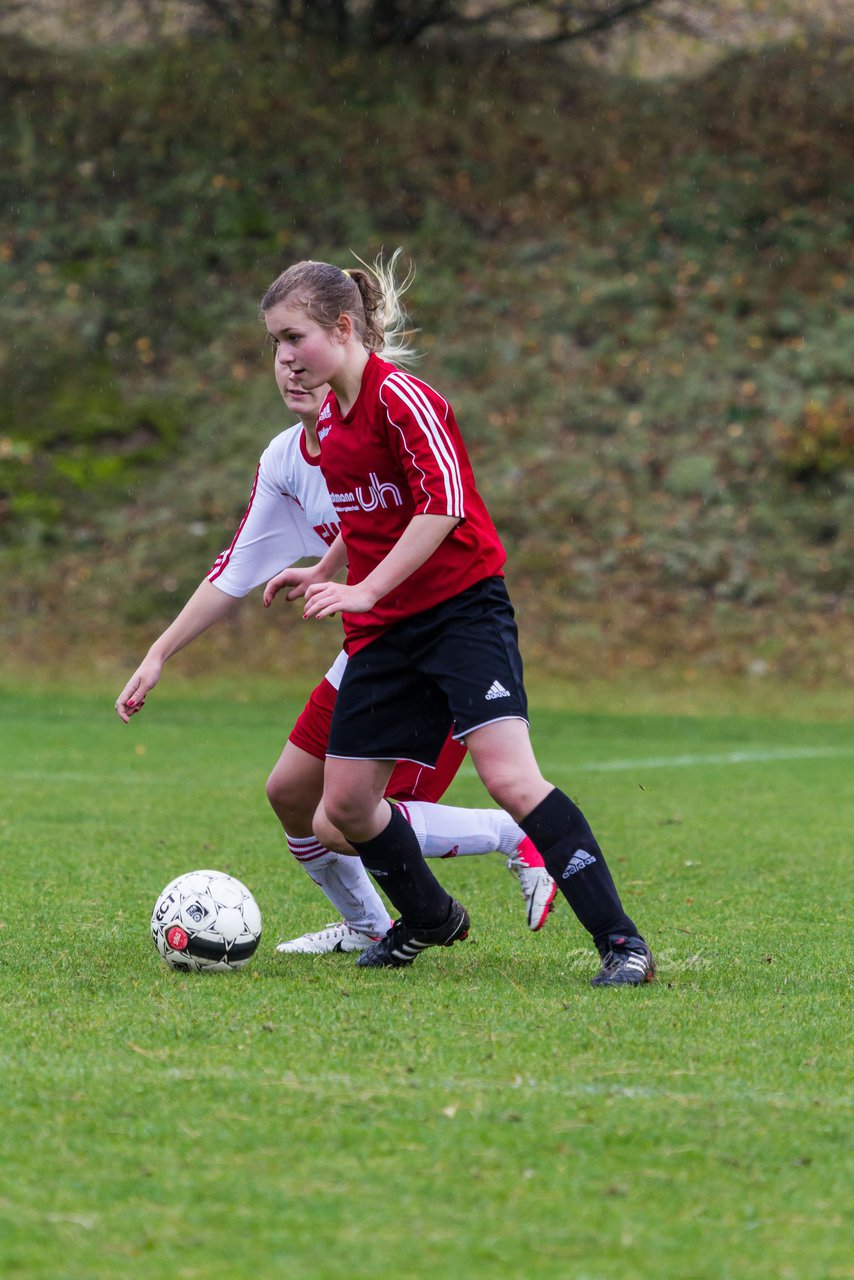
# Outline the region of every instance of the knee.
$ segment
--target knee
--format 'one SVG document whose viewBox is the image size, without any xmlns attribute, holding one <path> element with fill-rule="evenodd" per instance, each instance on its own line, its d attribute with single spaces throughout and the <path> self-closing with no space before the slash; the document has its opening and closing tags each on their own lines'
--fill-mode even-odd
<svg viewBox="0 0 854 1280">
<path fill-rule="evenodd" d="M 520 776 L 506 770 L 500 769 L 482 776 L 482 780 L 491 797 L 499 807 L 503 809 L 517 822 L 528 815 L 541 801 L 551 789 L 551 785 L 539 776 L 533 777 Z"/>
<path fill-rule="evenodd" d="M 321 803 L 314 814 L 312 826 L 314 835 L 321 845 L 330 850 L 342 853 L 353 853 L 352 848 L 345 839 L 340 828 L 333 822 L 323 804 Z"/>
<path fill-rule="evenodd" d="M 311 831 L 316 797 L 308 797 L 304 786 L 299 785 L 298 781 L 285 772 L 275 767 L 267 779 L 265 790 L 268 801 L 279 819 L 292 834 L 304 831 Z"/>
<path fill-rule="evenodd" d="M 325 794 L 314 816 L 314 833 L 321 842 L 340 852 L 352 852 L 352 842 L 360 842 L 371 839 L 388 823 L 390 806 L 379 797 L 375 797 L 368 789 L 342 790 L 332 788 Z"/>
<path fill-rule="evenodd" d="M 345 832 L 359 830 L 364 826 L 366 808 L 363 797 L 355 793 L 324 795 L 323 803 L 315 816 L 315 824 L 322 821 L 339 832 Z"/>
</svg>

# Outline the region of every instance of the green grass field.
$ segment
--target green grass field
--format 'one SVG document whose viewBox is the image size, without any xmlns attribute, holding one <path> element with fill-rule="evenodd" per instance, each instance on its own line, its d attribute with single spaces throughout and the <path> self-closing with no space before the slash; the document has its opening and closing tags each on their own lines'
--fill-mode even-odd
<svg viewBox="0 0 854 1280">
<path fill-rule="evenodd" d="M 562 899 L 540 936 L 525 931 L 518 887 L 497 856 L 440 864 L 441 877 L 472 911 L 471 940 L 398 973 L 357 971 L 351 956 L 277 959 L 274 942 L 330 919 L 321 896 L 285 854 L 262 785 L 300 703 L 290 699 L 231 699 L 162 691 L 128 728 L 112 713 L 112 696 L 7 690 L 0 698 L 3 1123 L 0 1129 L 0 1274 L 30 1280 L 234 1277 L 367 1280 L 378 1275 L 606 1280 L 621 1274 L 648 1278 L 851 1277 L 851 962 L 852 737 L 843 721 L 771 718 L 534 713 L 536 747 L 548 776 L 578 799 L 600 836 L 625 899 L 659 956 L 659 981 L 639 991 L 595 991 L 588 984 L 595 958 Z M 265 937 L 251 965 L 238 975 L 181 976 L 161 964 L 147 931 L 158 890 L 176 874 L 205 865 L 231 871 L 253 887 L 265 918 Z M 470 770 L 454 784 L 456 802 L 485 803 Z"/>
</svg>

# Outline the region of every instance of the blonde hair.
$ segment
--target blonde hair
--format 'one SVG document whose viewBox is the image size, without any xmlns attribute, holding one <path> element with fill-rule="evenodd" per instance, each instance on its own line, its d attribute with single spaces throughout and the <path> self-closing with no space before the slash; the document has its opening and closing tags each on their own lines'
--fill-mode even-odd
<svg viewBox="0 0 854 1280">
<path fill-rule="evenodd" d="M 417 357 L 409 341 L 414 331 L 410 328 L 402 297 L 414 279 L 414 268 L 410 267 L 402 278 L 398 279 L 397 268 L 403 249 L 397 248 L 386 263 L 381 253 L 370 266 L 354 255 L 360 267 L 343 270 L 330 264 L 308 260 L 294 264 L 283 272 L 268 288 L 261 302 L 262 314 L 286 299 L 293 299 L 314 322 L 325 328 L 333 328 L 344 313 L 350 316 L 357 336 L 367 350 L 399 364 L 410 362 Z"/>
</svg>

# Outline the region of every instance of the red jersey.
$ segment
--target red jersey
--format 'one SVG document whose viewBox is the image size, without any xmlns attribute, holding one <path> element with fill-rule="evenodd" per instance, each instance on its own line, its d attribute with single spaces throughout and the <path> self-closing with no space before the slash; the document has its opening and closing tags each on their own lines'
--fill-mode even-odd
<svg viewBox="0 0 854 1280">
<path fill-rule="evenodd" d="M 342 418 L 335 395 L 331 392 L 318 416 L 318 438 L 321 444 L 321 467 L 348 552 L 348 584 L 360 583 L 387 555 L 417 513 L 457 517 L 459 522 L 424 563 L 365 614 L 343 614 L 347 652 L 354 653 L 399 620 L 443 602 L 485 578 L 502 573 L 506 555 L 485 505 L 476 488 L 472 468 L 450 404 L 428 385 L 372 353 L 365 368 L 359 394 L 349 413 Z"/>
</svg>

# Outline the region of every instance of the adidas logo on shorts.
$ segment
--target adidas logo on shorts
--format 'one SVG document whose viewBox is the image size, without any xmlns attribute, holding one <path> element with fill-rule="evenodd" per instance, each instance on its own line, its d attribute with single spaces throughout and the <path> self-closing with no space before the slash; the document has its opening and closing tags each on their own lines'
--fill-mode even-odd
<svg viewBox="0 0 854 1280">
<path fill-rule="evenodd" d="M 485 695 L 486 700 L 493 700 L 512 696 L 501 684 L 498 680 L 495 680 Z"/>
</svg>

